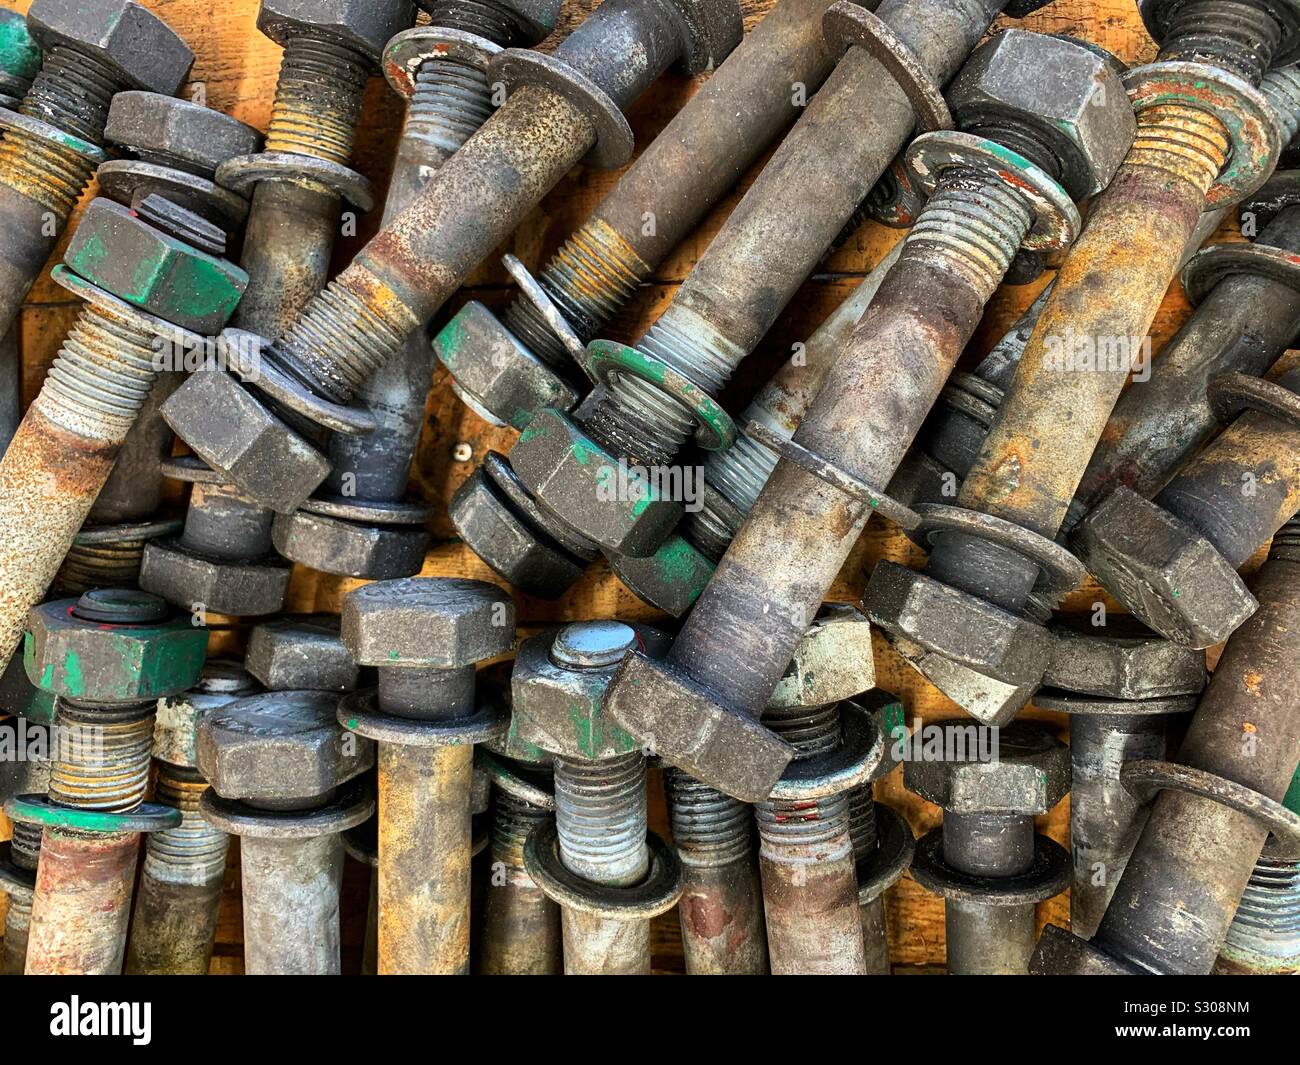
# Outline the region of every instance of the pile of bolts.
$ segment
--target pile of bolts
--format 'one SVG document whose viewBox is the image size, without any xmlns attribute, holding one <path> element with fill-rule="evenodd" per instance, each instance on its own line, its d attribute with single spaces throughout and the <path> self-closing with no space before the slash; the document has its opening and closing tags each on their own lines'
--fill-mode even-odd
<svg viewBox="0 0 1300 1065">
<path fill-rule="evenodd" d="M 1300 118 L 1300 0 L 1137 0 L 1157 58 L 1132 68 L 1089 40 L 1009 26 L 1052 0 L 774 0 L 745 34 L 738 0 L 603 0 L 556 43 L 562 0 L 262 0 L 256 27 L 284 50 L 266 134 L 178 93 L 195 55 L 151 6 L 128 0 L 33 0 L 26 15 L 0 12 L 0 505 L 0 714 L 49 755 L 0 767 L 12 839 L 0 846 L 7 974 L 208 973 L 231 836 L 238 838 L 246 973 L 338 974 L 344 855 L 372 867 L 365 970 L 382 974 L 649 973 L 652 919 L 676 908 L 688 974 L 888 974 L 886 895 L 905 875 L 945 902 L 947 971 L 963 974 L 1281 974 L 1300 970 L 1300 372 L 1283 355 L 1300 328 Z M 667 71 L 708 76 L 540 270 L 509 255 L 510 300 L 441 308 L 574 167 L 623 169 L 637 149 L 625 112 Z M 459 537 L 501 581 L 423 575 L 435 506 L 408 485 L 434 371 L 479 418 L 518 432 L 509 455 L 490 450 L 446 506 Z M 721 404 L 729 380 L 833 247 L 867 219 L 908 232 L 738 415 Z M 352 159 L 368 82 L 380 72 L 408 105 L 377 234 L 331 279 L 341 217 L 378 206 Z M 517 634 L 513 592 L 557 600 L 598 560 L 665 619 L 661 627 L 603 617 Z M 34 401 L 20 411 L 15 318 L 57 245 L 52 279 L 82 304 Z M 652 325 L 632 344 L 609 339 L 611 322 L 762 157 L 768 159 Z M 901 700 L 875 686 L 873 634 L 963 711 L 930 736 L 909 735 Z M 859 607 L 824 601 L 874 513 L 913 541 L 924 568 L 876 563 Z M 956 368 L 996 290 L 1039 280 L 1051 283 L 984 359 Z M 338 615 L 283 613 L 293 565 L 354 580 Z M 943 810 L 942 825 L 921 836 L 872 787 L 898 768 L 906 788 Z M 1143 339 L 1176 279 L 1195 309 L 1153 362 Z M 1057 615 L 1089 574 L 1124 610 Z M 647 829 L 647 767 L 665 787 L 672 842 Z M 241 626 L 243 657 L 209 653 L 209 613 Z M 1070 793 L 1070 851 L 1034 829 Z M 1036 905 L 1070 890 L 1070 928 L 1037 928 Z M 1016 719 L 1028 704 L 1069 717 L 1068 746 L 1043 719 Z M 1202 246 L 1231 214 L 1245 238 Z M 1238 571 L 1267 546 L 1250 588 Z"/>
</svg>

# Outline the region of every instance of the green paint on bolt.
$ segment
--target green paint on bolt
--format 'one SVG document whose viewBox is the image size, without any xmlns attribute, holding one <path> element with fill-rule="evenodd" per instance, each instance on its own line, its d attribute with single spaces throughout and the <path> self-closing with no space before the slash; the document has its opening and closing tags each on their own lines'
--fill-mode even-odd
<svg viewBox="0 0 1300 1065">
<path fill-rule="evenodd" d="M 63 664 L 63 685 L 64 693 L 74 698 L 85 694 L 85 680 L 79 655 L 74 651 L 69 651 L 65 656 Z"/>
<path fill-rule="evenodd" d="M 462 315 L 458 314 L 443 327 L 434 340 L 434 346 L 438 359 L 450 370 L 454 372 L 464 343 L 465 332 L 460 319 Z"/>
<path fill-rule="evenodd" d="M 6 12 L 7 17 L 0 21 L 0 70 L 12 76 L 26 80 L 35 79 L 41 65 L 41 50 L 31 36 L 25 19 L 15 13 Z"/>
</svg>

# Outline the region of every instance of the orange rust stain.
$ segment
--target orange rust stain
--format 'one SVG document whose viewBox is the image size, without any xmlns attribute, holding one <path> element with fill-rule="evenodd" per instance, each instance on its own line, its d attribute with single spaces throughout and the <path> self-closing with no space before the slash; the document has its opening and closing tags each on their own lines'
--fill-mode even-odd
<svg viewBox="0 0 1300 1065">
<path fill-rule="evenodd" d="M 1258 697 L 1261 693 L 1261 687 L 1263 675 L 1257 671 L 1253 670 L 1247 670 L 1243 676 L 1243 682 L 1247 691 L 1254 696 Z M 1247 729 L 1253 732 L 1253 726 Z"/>
</svg>

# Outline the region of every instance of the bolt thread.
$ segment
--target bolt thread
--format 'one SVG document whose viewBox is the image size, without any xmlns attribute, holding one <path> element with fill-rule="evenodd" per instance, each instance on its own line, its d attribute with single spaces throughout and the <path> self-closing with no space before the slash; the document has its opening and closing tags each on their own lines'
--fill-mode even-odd
<svg viewBox="0 0 1300 1065">
<path fill-rule="evenodd" d="M 145 542 L 142 538 L 109 542 L 87 543 L 73 543 L 55 579 L 62 592 L 69 595 L 79 595 L 86 591 L 101 588 L 137 588 Z"/>
<path fill-rule="evenodd" d="M 414 91 L 409 104 L 404 135 L 418 137 L 429 141 L 448 153 L 454 153 L 487 121 L 493 111 L 492 94 L 484 71 L 468 63 L 450 58 L 426 60 L 417 71 Z"/>
<path fill-rule="evenodd" d="M 906 242 L 900 260 L 937 257 L 972 286 L 983 302 L 987 302 L 1001 282 L 1030 227 L 1031 217 L 1025 200 L 996 177 L 978 170 L 954 167 L 944 172 L 937 189 L 919 216 Z"/>
<path fill-rule="evenodd" d="M 706 459 L 705 476 L 707 481 L 745 514 L 749 513 L 778 462 L 778 457 L 769 447 L 752 439 L 742 430 L 738 430 L 734 444 L 725 450 L 711 453 Z"/>
<path fill-rule="evenodd" d="M 601 218 L 591 217 L 570 236 L 545 265 L 537 279 L 584 344 L 597 337 L 631 297 L 650 271 L 633 248 Z M 562 366 L 568 359 L 566 349 L 532 301 L 519 294 L 506 310 L 505 321 L 512 332 L 536 354 L 554 366 Z"/>
<path fill-rule="evenodd" d="M 1270 559 L 1289 561 L 1300 561 L 1300 514 L 1293 517 L 1280 527 L 1274 535 L 1271 543 L 1269 555 Z"/>
<path fill-rule="evenodd" d="M 421 4 L 430 15 L 430 23 L 441 28 L 453 29 L 479 36 L 504 47 L 528 43 L 527 31 L 506 5 L 490 0 L 439 0 L 439 2 Z"/>
<path fill-rule="evenodd" d="M 119 812 L 132 811 L 143 802 L 148 784 L 153 736 L 155 703 L 151 702 L 125 707 L 116 707 L 110 711 L 60 698 L 57 705 L 58 730 L 56 748 L 52 759 L 48 794 L 51 801 L 80 809 Z"/>
<path fill-rule="evenodd" d="M 1124 165 L 1150 167 L 1189 182 L 1203 194 L 1208 191 L 1225 164 L 1229 151 L 1228 134 L 1219 119 L 1205 111 L 1179 104 L 1164 104 L 1144 109 L 1137 115 L 1137 135 Z"/>
<path fill-rule="evenodd" d="M 855 861 L 862 861 L 875 853 L 878 843 L 878 829 L 875 812 L 875 806 L 871 785 L 867 782 L 854 788 L 848 793 L 849 813 L 849 832 Z"/>
<path fill-rule="evenodd" d="M 690 541 L 705 554 L 716 562 L 724 555 L 736 532 L 727 519 L 714 508 L 710 499 L 706 493 L 698 510 L 689 512 L 685 517 L 685 530 Z"/>
<path fill-rule="evenodd" d="M 347 403 L 358 389 L 400 349 L 409 333 L 419 325 L 399 303 L 390 300 L 384 311 L 372 306 L 336 279 L 314 297 L 276 345 L 276 360 L 319 395 L 337 403 Z"/>
<path fill-rule="evenodd" d="M 373 64 L 363 53 L 345 45 L 308 36 L 295 36 L 285 44 L 265 145 L 265 151 L 295 153 L 346 165 L 351 157 L 364 91 Z"/>
<path fill-rule="evenodd" d="M 66 220 L 96 170 L 95 163 L 72 148 L 58 145 L 20 129 L 10 128 L 0 139 L 0 182 L 38 203 L 55 214 L 61 221 Z"/>
<path fill-rule="evenodd" d="M 1284 148 L 1294 139 L 1300 126 L 1300 67 L 1290 65 L 1270 70 L 1263 78 L 1260 85 L 1261 90 L 1275 110 L 1282 135 L 1281 142 Z"/>
<path fill-rule="evenodd" d="M 763 713 L 763 724 L 796 749 L 795 760 L 802 760 L 836 750 L 841 744 L 841 716 L 838 702 L 821 706 L 768 709 Z"/>
<path fill-rule="evenodd" d="M 34 403 L 46 417 L 70 429 L 84 431 L 88 425 L 125 436 L 143 406 L 156 377 L 154 366 L 154 334 L 128 315 L 120 315 L 94 303 L 86 303 L 72 331 L 67 335 Z"/>
<path fill-rule="evenodd" d="M 997 120 L 963 127 L 965 132 L 991 140 L 1020 155 L 1059 182 L 1063 176 L 1058 156 L 1047 147 L 1041 134 L 1030 125 L 1008 117 L 1004 117 Z"/>
<path fill-rule="evenodd" d="M 767 844 L 801 845 L 830 842 L 849 830 L 849 792 L 841 792 L 831 796 L 817 799 L 783 800 L 755 804 L 755 814 L 760 835 Z M 841 740 L 840 712 L 838 703 L 809 708 L 768 709 L 763 716 L 763 724 L 795 748 L 795 762 L 837 749 Z"/>
<path fill-rule="evenodd" d="M 199 813 L 199 802 L 208 785 L 196 771 L 183 769 L 159 762 L 154 794 L 158 801 L 182 812 L 182 824 L 151 834 L 147 837 L 144 872 L 158 881 L 170 883 L 208 883 L 224 874 L 229 837 L 208 823 Z"/>
<path fill-rule="evenodd" d="M 646 784 L 644 758 L 640 752 L 630 753 L 594 762 L 572 761 L 556 756 L 554 767 L 557 831 L 561 863 L 571 871 L 595 883 L 626 886 L 640 882 L 648 872 Z"/>
<path fill-rule="evenodd" d="M 44 53 L 41 68 L 19 108 L 23 115 L 40 120 L 98 146 L 104 145 L 104 131 L 113 95 L 125 87 L 112 68 L 92 55 L 64 46 L 57 46 Z"/>
<path fill-rule="evenodd" d="M 1258 860 L 1242 896 L 1233 921 L 1227 933 L 1223 953 L 1230 957 L 1238 952 L 1294 965 L 1300 962 L 1300 864 L 1293 860 L 1286 861 L 1265 856 Z"/>
<path fill-rule="evenodd" d="M 533 828 L 546 823 L 555 815 L 551 812 L 498 789 L 495 796 L 491 840 L 491 852 L 493 861 L 502 863 L 512 872 L 520 872 L 524 869 L 523 854 L 524 843 Z"/>
<path fill-rule="evenodd" d="M 37 868 L 43 832 L 43 827 L 39 824 L 15 821 L 12 825 L 12 833 L 10 855 L 14 865 L 22 869 L 33 871 Z"/>
<path fill-rule="evenodd" d="M 694 866 L 715 867 L 733 863 L 748 854 L 752 847 L 752 822 L 749 805 L 726 795 L 675 768 L 665 770 L 669 816 L 674 846 L 685 861 Z"/>
<path fill-rule="evenodd" d="M 1281 40 L 1282 28 L 1262 0 L 1191 0 L 1177 8 L 1171 17 L 1158 57 L 1163 61 L 1185 61 L 1209 63 L 1226 69 L 1257 85 L 1270 66 Z"/>
</svg>

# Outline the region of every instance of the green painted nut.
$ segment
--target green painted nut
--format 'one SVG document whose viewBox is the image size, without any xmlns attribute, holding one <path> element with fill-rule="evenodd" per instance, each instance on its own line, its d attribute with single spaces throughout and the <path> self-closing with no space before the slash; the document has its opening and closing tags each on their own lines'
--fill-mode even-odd
<svg viewBox="0 0 1300 1065">
<path fill-rule="evenodd" d="M 641 744 L 603 712 L 604 694 L 619 662 L 628 651 L 635 648 L 657 657 L 669 644 L 668 636 L 649 627 L 610 620 L 579 623 L 539 634 L 520 644 L 512 677 L 512 737 L 519 746 L 531 745 L 554 754 L 575 759 L 602 760 L 640 749 Z M 578 655 L 568 652 L 578 647 Z"/>
<path fill-rule="evenodd" d="M 0 94 L 22 96 L 39 71 L 42 57 L 40 48 L 31 35 L 25 18 L 17 12 L 5 9 L 0 11 Z"/>
<path fill-rule="evenodd" d="M 64 254 L 64 264 L 81 277 L 143 311 L 173 324 L 206 336 L 219 333 L 235 309 L 249 280 L 247 274 L 235 265 L 198 250 L 148 224 L 125 207 L 101 196 L 90 203 Z"/>
<path fill-rule="evenodd" d="M 677 618 L 685 616 L 702 592 L 716 568 L 716 563 L 683 536 L 673 532 L 649 557 L 637 558 L 611 553 L 609 557 L 610 568 L 623 584 L 644 601 Z"/>
<path fill-rule="evenodd" d="M 780 709 L 821 706 L 847 699 L 875 687 L 875 674 L 871 627 L 867 618 L 859 610 L 844 604 L 829 604 L 823 607 L 798 646 L 791 662 L 769 699 L 769 708 Z"/>
<path fill-rule="evenodd" d="M 49 725 L 54 723 L 56 714 L 56 698 L 52 693 L 44 691 L 32 684 L 27 675 L 22 655 L 14 653 L 0 677 L 0 715 L 12 715 L 22 717 L 33 723 Z"/>
<path fill-rule="evenodd" d="M 85 593 L 80 599 L 63 599 L 39 605 L 29 612 L 23 662 L 29 679 L 36 687 L 59 696 L 99 703 L 147 701 L 182 692 L 198 683 L 206 655 L 208 630 L 193 624 L 190 616 L 176 613 L 164 600 L 143 591 L 102 589 Z"/>
</svg>

